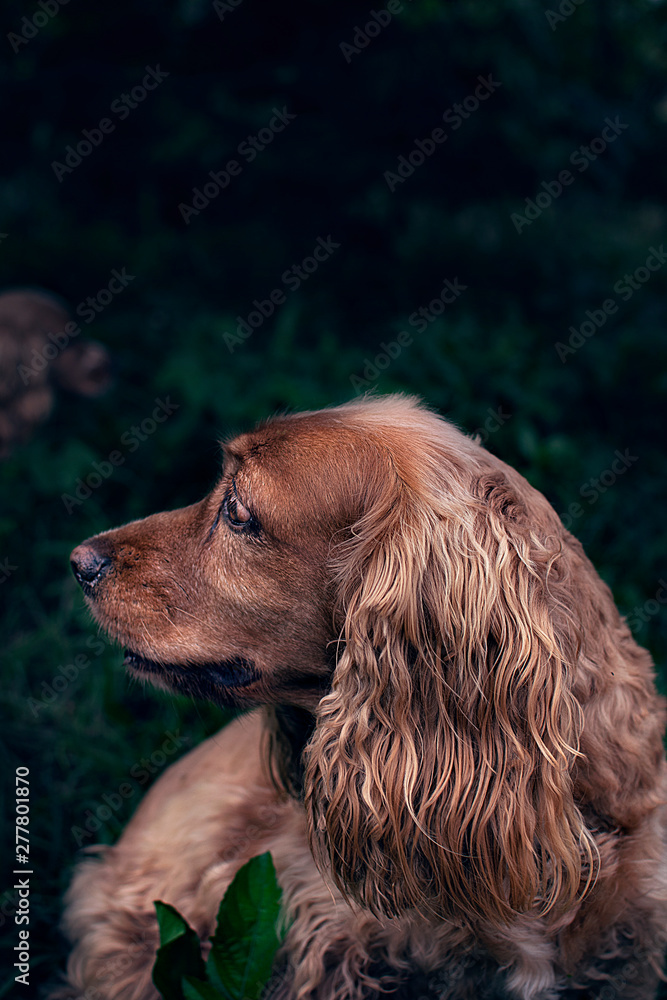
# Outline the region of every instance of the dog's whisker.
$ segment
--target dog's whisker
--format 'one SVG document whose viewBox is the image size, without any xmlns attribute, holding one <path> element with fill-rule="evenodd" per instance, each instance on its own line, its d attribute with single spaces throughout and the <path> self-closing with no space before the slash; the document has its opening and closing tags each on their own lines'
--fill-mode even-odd
<svg viewBox="0 0 667 1000">
<path fill-rule="evenodd" d="M 191 618 L 199 624 L 205 626 L 206 624 L 204 620 L 198 616 L 186 610 L 175 605 L 172 605 L 173 609 L 174 610 Z"/>
</svg>

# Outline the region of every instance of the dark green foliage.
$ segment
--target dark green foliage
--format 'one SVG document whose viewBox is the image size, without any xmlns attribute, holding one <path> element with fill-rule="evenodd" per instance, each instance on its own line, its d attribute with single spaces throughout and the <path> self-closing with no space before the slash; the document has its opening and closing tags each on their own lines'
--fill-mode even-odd
<svg viewBox="0 0 667 1000">
<path fill-rule="evenodd" d="M 155 904 L 160 934 L 160 945 L 153 970 L 153 982 L 164 1000 L 183 1000 L 183 990 L 181 984 L 183 978 L 193 976 L 201 978 L 205 975 L 205 965 L 201 955 L 200 943 L 196 933 L 180 915 L 175 908 L 157 900 Z"/>
<path fill-rule="evenodd" d="M 279 918 L 281 894 L 270 852 L 252 859 L 239 870 L 224 896 L 219 909 L 215 933 L 211 939 L 211 949 L 204 967 L 197 936 L 173 907 L 160 902 L 155 903 L 160 929 L 160 946 L 153 972 L 153 981 L 165 1000 L 259 1000 L 270 977 L 275 955 L 280 943 L 276 929 Z"/>
<path fill-rule="evenodd" d="M 207 963 L 208 978 L 226 996 L 226 1000 L 258 1000 L 270 976 L 274 956 L 279 946 L 276 925 L 279 915 L 281 894 L 270 853 L 266 853 L 253 859 L 240 869 L 221 903 L 211 951 Z"/>
</svg>

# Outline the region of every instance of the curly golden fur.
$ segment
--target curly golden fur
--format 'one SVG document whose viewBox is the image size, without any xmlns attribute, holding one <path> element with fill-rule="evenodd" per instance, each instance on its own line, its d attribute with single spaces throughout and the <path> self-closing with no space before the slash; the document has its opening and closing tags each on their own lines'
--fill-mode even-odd
<svg viewBox="0 0 667 1000">
<path fill-rule="evenodd" d="M 152 787 L 118 844 L 80 866 L 69 893 L 65 925 L 75 943 L 62 996 L 86 996 L 86 1000 L 154 1000 L 150 972 L 157 936 L 151 902 L 158 897 L 179 907 L 204 939 L 211 933 L 217 904 L 237 868 L 256 853 L 272 850 L 291 923 L 269 996 L 283 1000 L 359 1000 L 382 992 L 397 997 L 647 1000 L 656 994 L 667 935 L 665 704 L 656 692 L 650 656 L 636 645 L 606 586 L 543 496 L 512 469 L 412 399 L 396 396 L 274 419 L 227 444 L 221 482 L 201 503 L 124 526 L 91 539 L 73 552 L 73 565 L 97 621 L 128 648 L 126 663 L 141 677 L 250 711 L 176 764 Z"/>
</svg>

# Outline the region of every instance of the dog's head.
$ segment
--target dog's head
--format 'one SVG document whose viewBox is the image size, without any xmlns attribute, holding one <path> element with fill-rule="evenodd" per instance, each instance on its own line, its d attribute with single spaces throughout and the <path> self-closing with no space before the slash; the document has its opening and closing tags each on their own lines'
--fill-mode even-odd
<svg viewBox="0 0 667 1000">
<path fill-rule="evenodd" d="M 355 427 L 346 425 L 344 410 L 277 418 L 225 443 L 221 480 L 204 500 L 184 509 L 160 513 L 91 538 L 75 549 L 70 561 L 95 618 L 112 637 L 127 647 L 126 662 L 133 672 L 179 691 L 213 699 L 227 706 L 245 708 L 258 704 L 302 706 L 313 710 L 329 686 L 336 657 L 333 605 L 335 597 L 330 566 L 332 549 L 364 512 L 371 492 L 383 485 L 373 467 L 373 447 Z"/>
<path fill-rule="evenodd" d="M 500 920 L 539 901 L 544 909 L 575 897 L 593 864 L 588 835 L 572 796 L 571 771 L 577 751 L 582 716 L 571 687 L 579 650 L 575 562 L 580 559 L 550 505 L 517 474 L 449 424 L 404 397 L 389 397 L 307 414 L 277 418 L 226 444 L 222 478 L 208 497 L 191 507 L 150 517 L 95 537 L 73 551 L 72 565 L 98 622 L 128 649 L 126 661 L 133 670 L 173 688 L 244 708 L 252 705 L 295 706 L 314 715 L 314 732 L 301 755 L 314 854 L 322 869 L 329 869 L 345 894 L 376 912 L 475 913 Z M 278 752 L 294 752 L 295 741 L 284 732 Z"/>
</svg>

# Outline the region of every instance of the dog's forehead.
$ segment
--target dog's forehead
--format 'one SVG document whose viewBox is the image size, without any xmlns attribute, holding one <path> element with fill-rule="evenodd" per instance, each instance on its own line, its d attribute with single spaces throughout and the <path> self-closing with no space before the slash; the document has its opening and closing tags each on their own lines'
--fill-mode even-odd
<svg viewBox="0 0 667 1000">
<path fill-rule="evenodd" d="M 274 418 L 250 432 L 239 435 L 225 445 L 225 450 L 235 463 L 240 480 L 247 483 L 255 497 L 269 502 L 277 488 L 284 499 L 291 495 L 301 504 L 318 508 L 325 502 L 330 512 L 341 503 L 345 506 L 357 495 L 369 460 L 369 446 L 359 431 L 346 425 L 345 421 L 325 412 Z"/>
<path fill-rule="evenodd" d="M 406 399 L 391 397 L 348 404 L 326 410 L 275 417 L 261 424 L 254 430 L 234 438 L 225 448 L 233 460 L 241 478 L 256 486 L 277 487 L 287 495 L 294 493 L 302 503 L 308 497 L 317 508 L 323 501 L 339 508 L 339 500 L 347 509 L 348 501 L 366 498 L 395 478 L 408 485 L 418 496 L 428 484 L 440 483 L 439 468 L 450 467 L 464 477 L 466 466 L 477 466 L 483 450 L 455 427 Z M 486 465 L 494 460 L 487 456 Z"/>
<path fill-rule="evenodd" d="M 225 445 L 226 451 L 237 459 L 240 464 L 247 465 L 260 464 L 266 468 L 271 468 L 278 472 L 298 462 L 303 465 L 313 462 L 334 459 L 342 451 L 347 452 L 351 450 L 359 452 L 364 450 L 359 435 L 343 421 L 325 413 L 277 417 L 263 423 L 253 430 L 235 437 Z"/>
</svg>

